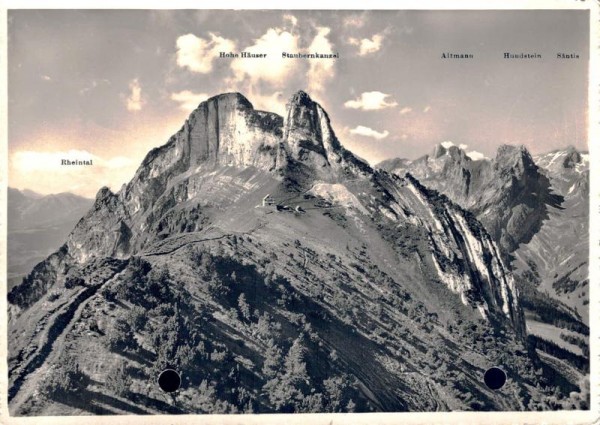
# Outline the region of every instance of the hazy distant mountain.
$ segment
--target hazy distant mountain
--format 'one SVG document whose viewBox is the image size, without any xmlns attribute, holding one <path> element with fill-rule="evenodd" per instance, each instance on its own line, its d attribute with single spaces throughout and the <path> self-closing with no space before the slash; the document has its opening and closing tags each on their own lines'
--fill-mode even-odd
<svg viewBox="0 0 600 425">
<path fill-rule="evenodd" d="M 8 242 L 8 267 L 9 289 L 20 281 L 39 262 L 60 247 L 77 222 L 85 214 L 94 201 L 69 193 L 64 193 L 49 195 L 42 195 L 30 190 L 19 190 L 8 187 L 8 220 L 7 224 Z"/>
<path fill-rule="evenodd" d="M 488 410 L 512 410 L 586 407 L 586 358 L 575 355 L 551 364 L 544 361 L 525 334 L 526 325 L 514 280 L 492 238 L 475 216 L 410 176 L 400 177 L 374 170 L 345 149 L 333 133 L 327 113 L 304 92 L 297 92 L 288 103 L 285 119 L 273 113 L 256 111 L 245 97 L 236 93 L 218 95 L 201 104 L 167 144 L 148 153 L 132 180 L 117 193 L 101 188 L 92 207 L 72 231 L 61 248 L 36 267 L 27 278 L 10 292 L 9 367 L 10 372 L 9 407 L 13 414 L 158 413 Z M 171 367 L 183 373 L 182 389 L 169 400 L 153 383 L 159 371 Z M 490 390 L 482 381 L 485 369 L 501 364 L 510 378 L 503 391 Z"/>
</svg>

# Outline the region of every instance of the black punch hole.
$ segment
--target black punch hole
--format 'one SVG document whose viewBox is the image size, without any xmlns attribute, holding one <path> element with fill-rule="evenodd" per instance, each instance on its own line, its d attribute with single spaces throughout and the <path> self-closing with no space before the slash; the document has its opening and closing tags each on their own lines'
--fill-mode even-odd
<svg viewBox="0 0 600 425">
<path fill-rule="evenodd" d="M 490 389 L 495 390 L 499 389 L 503 387 L 506 381 L 507 377 L 505 372 L 501 369 L 497 367 L 492 367 L 485 372 L 484 377 L 484 382 Z"/>
<path fill-rule="evenodd" d="M 158 383 L 161 389 L 167 393 L 171 393 L 178 390 L 181 384 L 181 378 L 179 374 L 175 370 L 171 369 L 167 369 L 160 373 L 158 380 Z"/>
</svg>

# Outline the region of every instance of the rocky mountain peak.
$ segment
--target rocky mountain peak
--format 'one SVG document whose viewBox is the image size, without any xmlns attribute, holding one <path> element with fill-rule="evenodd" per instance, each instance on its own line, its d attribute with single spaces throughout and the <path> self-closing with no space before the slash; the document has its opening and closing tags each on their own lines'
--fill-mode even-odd
<svg viewBox="0 0 600 425">
<path fill-rule="evenodd" d="M 586 151 L 578 151 L 574 146 L 568 146 L 567 148 L 536 155 L 534 159 L 537 165 L 552 175 L 562 175 L 566 170 L 569 174 L 578 175 L 585 172 L 589 167 L 589 157 Z"/>
<path fill-rule="evenodd" d="M 320 106 L 316 103 L 302 90 L 292 96 L 286 107 L 287 112 L 285 122 L 284 139 L 297 160 L 300 155 L 300 150 L 310 150 L 324 154 L 323 138 L 321 120 L 323 115 Z"/>
<path fill-rule="evenodd" d="M 96 195 L 96 202 L 101 202 L 105 199 L 114 196 L 113 192 L 106 186 L 102 186 L 104 187 L 100 188 Z"/>
<path fill-rule="evenodd" d="M 299 91 L 292 96 L 287 104 L 287 113 L 284 126 L 284 134 L 283 138 L 288 148 L 294 159 L 304 160 L 309 157 L 308 153 L 313 152 L 322 156 L 327 160 L 328 155 L 332 154 L 339 150 L 341 146 L 338 141 L 331 127 L 329 118 L 327 114 L 320 105 L 312 100 L 308 94 L 303 91 Z"/>
<path fill-rule="evenodd" d="M 288 103 L 288 105 L 300 105 L 308 107 L 312 107 L 316 104 L 311 98 L 308 93 L 302 90 L 300 90 L 293 94 Z"/>
<path fill-rule="evenodd" d="M 582 157 L 580 153 L 573 146 L 569 146 L 565 151 L 564 157 L 562 161 L 562 166 L 565 168 L 573 168 L 582 162 Z"/>
<path fill-rule="evenodd" d="M 512 168 L 516 170 L 523 171 L 531 170 L 535 171 L 537 168 L 533 159 L 526 147 L 522 145 L 517 146 L 509 145 L 502 145 L 498 148 L 495 160 L 495 167 L 501 169 Z"/>
<path fill-rule="evenodd" d="M 229 92 L 214 96 L 208 99 L 207 103 L 217 103 L 229 104 L 235 107 L 243 109 L 254 109 L 252 103 L 242 94 L 238 92 Z"/>
<path fill-rule="evenodd" d="M 299 91 L 290 98 L 285 119 L 277 114 L 255 110 L 251 103 L 240 93 L 227 93 L 215 96 L 202 103 L 192 112 L 179 132 L 172 136 L 168 143 L 151 151 L 144 160 L 135 177 L 125 190 L 129 199 L 144 194 L 145 199 L 154 192 L 158 197 L 172 180 L 181 175 L 190 174 L 225 166 L 244 168 L 252 166 L 264 171 L 272 172 L 278 179 L 293 174 L 299 182 L 316 178 L 328 181 L 337 181 L 342 175 L 369 167 L 355 158 L 342 147 L 331 126 L 329 117 L 322 107 L 303 91 Z"/>
<path fill-rule="evenodd" d="M 253 167 L 270 172 L 276 168 L 283 127 L 283 118 L 277 114 L 255 110 L 250 102 L 241 93 L 225 93 L 211 98 L 201 103 L 190 115 L 180 130 L 164 145 L 150 151 L 138 169 L 133 179 L 121 192 L 121 198 L 135 211 L 143 211 L 153 204 L 173 182 L 185 175 L 191 175 L 223 167 Z"/>
<path fill-rule="evenodd" d="M 435 146 L 433 152 L 431 156 L 432 159 L 436 159 L 446 154 L 446 149 L 440 144 L 439 144 Z"/>
<path fill-rule="evenodd" d="M 492 160 L 472 161 L 461 148 L 450 142 L 443 142 L 435 147 L 432 155 L 407 163 L 386 162 L 380 166 L 400 175 L 407 171 L 414 175 L 427 186 L 447 195 L 451 199 L 475 214 L 484 225 L 494 240 L 498 242 L 507 253 L 513 252 L 521 243 L 528 242 L 546 217 L 547 205 L 559 205 L 560 199 L 551 193 L 549 180 L 542 172 L 528 151 L 524 146 L 503 145 L 498 148 L 496 156 Z M 549 158 L 543 157 L 544 163 L 551 163 L 553 157 L 555 165 L 560 163 L 558 154 Z"/>
<path fill-rule="evenodd" d="M 143 368 L 158 370 L 168 365 L 190 371 L 189 375 L 205 378 L 209 369 L 216 382 L 230 375 L 232 359 L 244 359 L 237 384 L 249 394 L 256 394 L 266 412 L 277 409 L 274 395 L 290 385 L 282 381 L 272 390 L 273 374 L 262 366 L 270 355 L 267 341 L 274 339 L 289 353 L 278 368 L 287 376 L 287 359 L 297 358 L 290 336 L 306 341 L 307 358 L 323 359 L 335 349 L 340 360 L 325 367 L 303 367 L 302 378 L 313 369 L 318 385 L 306 380 L 306 391 L 328 385 L 322 370 L 357 374 L 366 380 L 364 400 L 372 400 L 383 410 L 406 410 L 403 400 L 419 400 L 421 396 L 395 392 L 397 388 L 412 388 L 417 379 L 404 384 L 406 377 L 424 366 L 421 360 L 411 366 L 412 359 L 425 358 L 432 369 L 440 364 L 435 349 L 452 346 L 445 357 L 449 368 L 467 373 L 495 360 L 479 345 L 472 367 L 454 354 L 468 351 L 473 338 L 503 329 L 504 341 L 521 346 L 525 326 L 515 282 L 491 236 L 471 214 L 408 174 L 403 178 L 374 170 L 341 146 L 322 107 L 302 91 L 291 97 L 285 119 L 277 115 L 255 110 L 243 96 L 235 93 L 216 96 L 199 105 L 178 133 L 164 145 L 150 152 L 130 182 L 116 194 L 102 187 L 93 206 L 77 224 L 60 250 L 43 261 L 9 293 L 13 326 L 11 396 L 14 404 L 36 393 L 33 372 L 60 367 L 62 359 L 52 356 L 52 342 L 47 343 L 58 325 L 77 332 L 62 336 L 86 362 L 90 338 L 94 338 L 101 358 L 114 358 L 117 347 L 109 337 L 121 326 L 117 320 L 131 317 L 129 305 L 140 307 L 153 328 L 131 328 L 122 341 L 140 344 L 130 348 Z M 221 373 L 219 364 L 225 364 L 211 353 L 225 353 L 228 359 Z M 449 157 L 462 158 L 460 148 L 448 148 Z M 209 357 L 200 357 L 204 340 L 211 349 Z M 166 338 L 180 346 L 164 350 Z M 471 169 L 455 175 L 469 181 Z M 180 329 L 171 339 L 170 322 Z M 200 388 L 200 382 L 188 382 L 189 388 Z M 107 380 L 111 369 L 106 368 L 101 385 Z M 149 335 L 166 335 L 158 341 Z M 432 394 L 428 383 L 424 394 Z M 113 391 L 107 384 L 102 391 Z"/>
<path fill-rule="evenodd" d="M 228 92 L 213 96 L 202 102 L 192 112 L 188 118 L 188 120 L 192 120 L 197 114 L 205 108 L 214 108 L 219 106 L 223 109 L 237 109 L 242 111 L 245 110 L 253 110 L 254 108 L 251 102 L 242 94 L 238 92 Z"/>
<path fill-rule="evenodd" d="M 286 153 L 286 161 L 278 163 L 278 167 L 285 176 L 287 169 L 292 168 L 296 177 L 303 174 L 310 180 L 317 179 L 328 181 L 336 181 L 348 175 L 355 176 L 370 167 L 344 149 L 337 138 L 331 125 L 329 117 L 325 110 L 304 91 L 299 91 L 292 96 L 287 104 L 287 111 L 284 123 L 283 137 L 281 147 Z"/>
<path fill-rule="evenodd" d="M 444 142 L 435 146 L 432 154 L 430 158 L 433 159 L 437 159 L 442 157 L 447 156 L 456 161 L 463 160 L 471 160 L 466 154 L 464 150 L 450 142 Z"/>
</svg>

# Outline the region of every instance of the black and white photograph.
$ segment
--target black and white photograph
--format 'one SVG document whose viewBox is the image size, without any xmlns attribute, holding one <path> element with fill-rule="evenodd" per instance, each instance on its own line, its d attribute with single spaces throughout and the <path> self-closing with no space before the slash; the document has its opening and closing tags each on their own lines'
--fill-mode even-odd
<svg viewBox="0 0 600 425">
<path fill-rule="evenodd" d="M 7 139 L 6 144 L 6 238 L 4 400 L 10 419 L 56 417 L 140 416 L 140 424 L 155 415 L 230 415 L 239 421 L 262 413 L 276 423 L 276 414 L 349 413 L 333 423 L 348 423 L 360 414 L 451 412 L 593 412 L 592 327 L 599 325 L 589 243 L 599 244 L 590 231 L 590 171 L 590 81 L 592 9 L 448 10 L 241 10 L 7 9 L 6 14 Z"/>
</svg>

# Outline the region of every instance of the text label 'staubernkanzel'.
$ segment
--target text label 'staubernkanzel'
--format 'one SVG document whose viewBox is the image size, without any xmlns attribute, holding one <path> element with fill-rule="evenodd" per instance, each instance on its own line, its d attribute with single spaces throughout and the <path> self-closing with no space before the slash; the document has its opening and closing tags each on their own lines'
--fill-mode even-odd
<svg viewBox="0 0 600 425">
<path fill-rule="evenodd" d="M 317 52 L 307 53 L 297 53 L 281 52 L 281 58 L 286 59 L 339 59 L 339 53 L 321 53 Z M 267 58 L 267 53 L 238 52 L 219 52 L 219 58 L 227 59 L 242 58 L 249 58 L 262 59 Z"/>
</svg>

